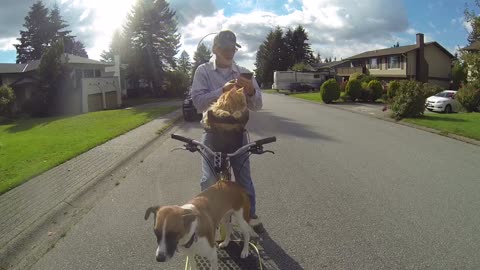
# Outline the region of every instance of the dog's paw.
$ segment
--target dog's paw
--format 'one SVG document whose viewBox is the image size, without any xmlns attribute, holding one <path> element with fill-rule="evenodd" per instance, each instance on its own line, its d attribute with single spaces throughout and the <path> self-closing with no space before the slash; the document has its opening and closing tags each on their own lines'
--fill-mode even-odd
<svg viewBox="0 0 480 270">
<path fill-rule="evenodd" d="M 240 257 L 243 259 L 247 258 L 249 255 L 249 253 L 248 249 L 243 249 L 245 250 L 242 250 Z"/>
<path fill-rule="evenodd" d="M 223 242 L 219 244 L 219 248 L 225 248 L 229 245 L 229 241 L 223 241 Z"/>
</svg>

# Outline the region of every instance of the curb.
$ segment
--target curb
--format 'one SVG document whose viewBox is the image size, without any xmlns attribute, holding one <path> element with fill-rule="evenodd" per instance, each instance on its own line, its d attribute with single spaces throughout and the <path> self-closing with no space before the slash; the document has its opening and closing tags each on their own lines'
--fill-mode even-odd
<svg viewBox="0 0 480 270">
<path fill-rule="evenodd" d="M 155 133 L 157 135 L 148 140 L 140 147 L 130 153 L 120 160 L 108 170 L 102 174 L 90 180 L 59 204 L 45 212 L 42 216 L 26 229 L 12 239 L 4 246 L 0 248 L 0 270 L 7 269 L 28 269 L 50 250 L 54 247 L 57 242 L 66 235 L 71 228 L 81 220 L 83 216 L 91 210 L 99 199 L 103 198 L 105 193 L 112 189 L 112 180 L 115 181 L 114 185 L 119 185 L 122 179 L 115 179 L 113 172 L 121 170 L 126 163 L 139 158 L 150 146 L 163 137 L 163 135 L 182 119 L 181 108 L 166 114 L 171 115 L 171 119 L 167 120 L 165 125 L 160 127 Z"/>
</svg>

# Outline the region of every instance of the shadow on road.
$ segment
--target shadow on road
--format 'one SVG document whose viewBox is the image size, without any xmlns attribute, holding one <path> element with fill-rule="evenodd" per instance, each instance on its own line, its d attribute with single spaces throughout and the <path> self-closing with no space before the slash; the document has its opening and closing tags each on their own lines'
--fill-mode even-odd
<svg viewBox="0 0 480 270">
<path fill-rule="evenodd" d="M 305 269 L 287 253 L 269 236 L 268 232 L 266 232 L 261 235 L 261 237 L 259 245 L 261 246 L 260 255 L 263 260 L 264 269 L 277 269 L 300 270 Z"/>
<path fill-rule="evenodd" d="M 260 137 L 278 136 L 287 135 L 302 138 L 319 139 L 329 141 L 339 141 L 335 138 L 323 135 L 313 130 L 313 128 L 299 122 L 293 119 L 278 116 L 266 110 L 261 110 L 263 111 L 252 112 L 246 128 L 249 133 L 258 135 Z M 180 133 L 195 129 L 203 129 L 203 126 L 197 121 L 195 122 L 185 122 L 181 125 L 179 133 Z"/>
<path fill-rule="evenodd" d="M 303 138 L 317 139 L 329 141 L 337 141 L 337 139 L 329 136 L 324 135 L 314 131 L 313 126 L 311 127 L 302 123 L 300 123 L 294 119 L 279 116 L 265 110 L 261 111 L 255 112 L 252 118 L 255 122 L 254 124 L 250 123 L 247 125 L 247 129 L 253 133 L 257 133 L 262 136 L 271 136 L 288 135 Z"/>
</svg>

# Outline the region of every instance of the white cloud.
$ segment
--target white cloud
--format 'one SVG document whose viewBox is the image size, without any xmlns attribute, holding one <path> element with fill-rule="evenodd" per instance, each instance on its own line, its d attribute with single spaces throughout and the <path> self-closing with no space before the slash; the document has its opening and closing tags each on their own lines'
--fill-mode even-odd
<svg viewBox="0 0 480 270">
<path fill-rule="evenodd" d="M 473 31 L 473 29 L 471 23 L 466 21 L 463 21 L 463 25 L 469 33 Z"/>
<path fill-rule="evenodd" d="M 0 38 L 0 51 L 4 50 L 5 51 L 11 50 L 15 50 L 15 47 L 13 45 L 18 42 L 17 41 L 15 37 L 11 37 L 13 38 Z"/>
<path fill-rule="evenodd" d="M 227 18 L 222 11 L 217 12 L 211 16 L 198 16 L 189 24 L 179 29 L 182 34 L 183 47 L 192 57 L 198 42 L 206 34 L 224 29 L 229 29 L 235 32 L 242 48 L 237 55 L 237 61 L 250 69 L 254 69 L 255 53 L 259 46 L 264 40 L 268 32 L 276 26 L 293 28 L 301 24 L 307 30 L 313 51 L 319 51 L 322 56 L 344 58 L 368 50 L 389 47 L 399 39 L 394 34 L 414 31 L 413 35 L 418 32 L 413 29 L 408 29 L 408 22 L 406 12 L 402 2 L 395 2 L 379 0 L 350 1 L 346 0 L 302 0 L 300 9 L 290 11 L 285 15 L 277 15 L 271 12 L 261 11 L 256 10 L 248 14 L 235 14 Z M 288 1 L 286 10 L 293 5 L 293 1 Z M 213 35 L 206 38 L 207 41 L 213 39 Z"/>
<path fill-rule="evenodd" d="M 178 29 L 181 35 L 181 50 L 185 49 L 192 58 L 198 42 L 206 35 L 224 29 L 230 29 L 237 34 L 238 41 L 242 46 L 237 55 L 238 62 L 243 63 L 249 68 L 253 68 L 256 51 L 270 30 L 277 26 L 293 28 L 301 24 L 308 33 L 314 51 L 319 51 L 322 56 L 344 58 L 363 51 L 390 46 L 399 40 L 397 34 L 406 33 L 413 35 L 419 31 L 409 27 L 408 21 L 403 1 L 365 0 L 361 1 L 341 0 L 287 0 L 285 6 L 281 6 L 283 16 L 266 9 L 256 9 L 267 2 L 248 0 L 231 0 L 229 5 L 241 7 L 233 11 L 233 15 L 226 17 L 224 10 L 218 10 L 212 0 L 196 0 L 194 6 L 191 0 L 167 0 L 176 12 L 179 22 Z M 70 26 L 69 28 L 78 39 L 84 43 L 91 58 L 98 59 L 102 51 L 108 48 L 114 30 L 122 26 L 125 18 L 135 0 L 60 0 L 61 13 Z M 22 27 L 23 17 L 18 14 L 26 14 L 31 4 L 25 3 L 13 17 L 0 17 L 0 22 L 6 23 L 15 19 L 14 27 L 0 24 L 0 50 L 4 50 L 17 40 L 8 37 L 15 36 Z M 17 0 L 1 0 L 9 7 L 18 9 Z M 213 34 L 204 38 L 207 45 L 213 41 Z M 56 0 L 45 0 L 46 6 L 51 7 Z M 244 12 L 247 7 L 254 8 L 249 12 Z"/>
</svg>

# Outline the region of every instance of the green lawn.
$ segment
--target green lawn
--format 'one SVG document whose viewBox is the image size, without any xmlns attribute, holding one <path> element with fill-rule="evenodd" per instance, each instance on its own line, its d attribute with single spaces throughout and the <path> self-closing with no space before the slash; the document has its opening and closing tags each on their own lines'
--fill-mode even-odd
<svg viewBox="0 0 480 270">
<path fill-rule="evenodd" d="M 443 133 L 450 133 L 459 135 L 478 140 L 480 140 L 480 113 L 463 113 L 447 114 L 429 113 L 419 118 L 414 118 L 402 120 L 410 123 L 435 129 L 440 131 Z"/>
<path fill-rule="evenodd" d="M 262 89 L 262 92 L 268 93 L 279 94 L 290 94 L 290 91 L 288 90 L 282 90 L 266 89 Z"/>
<path fill-rule="evenodd" d="M 300 93 L 288 95 L 294 97 L 308 100 L 316 102 L 323 103 L 323 101 L 321 97 L 320 92 L 313 92 L 309 93 Z"/>
<path fill-rule="evenodd" d="M 176 106 L 152 108 L 113 110 L 95 112 L 66 117 L 37 118 L 25 120 L 19 120 L 13 123 L 0 125 L 0 194 L 12 188 L 21 184 L 31 178 L 72 158 L 92 148 L 145 123 L 150 121 L 159 116 L 175 110 Z"/>
<path fill-rule="evenodd" d="M 122 105 L 125 107 L 129 107 L 146 104 L 160 102 L 173 101 L 177 100 L 181 100 L 181 98 L 154 98 L 144 97 L 141 97 L 137 98 L 129 98 L 122 101 Z"/>
</svg>

